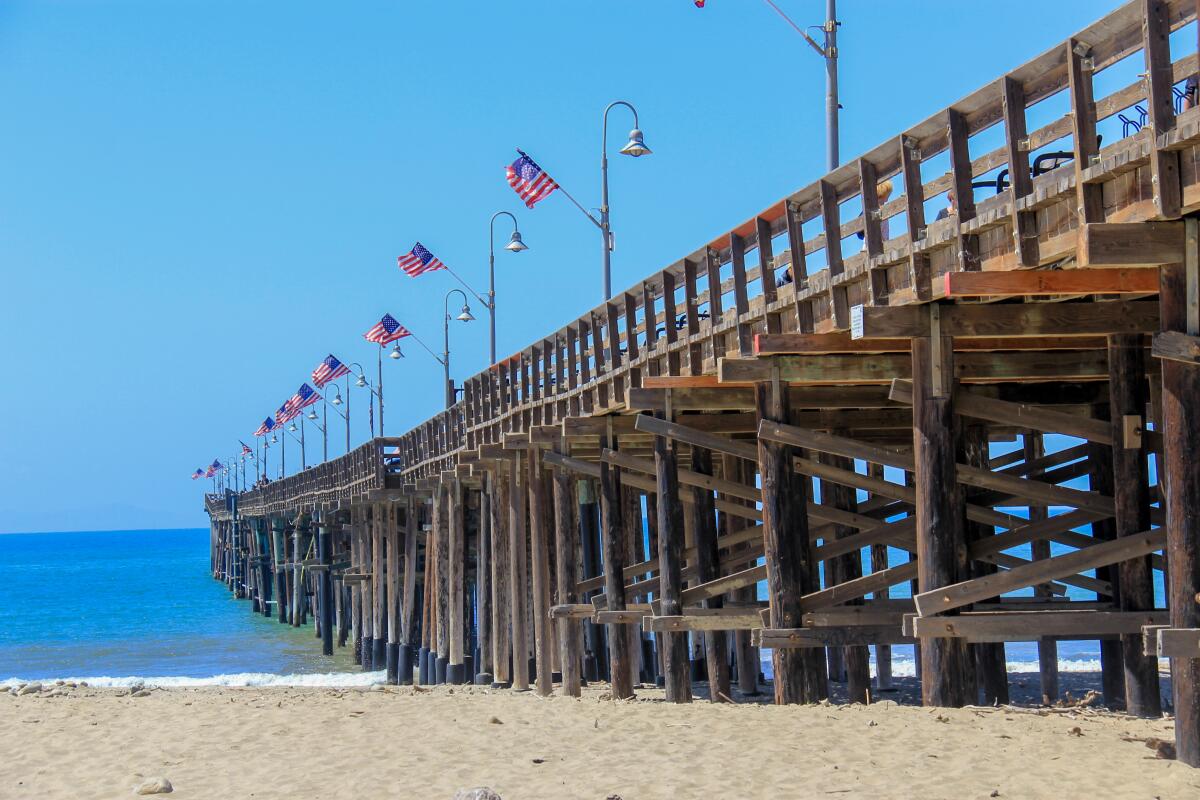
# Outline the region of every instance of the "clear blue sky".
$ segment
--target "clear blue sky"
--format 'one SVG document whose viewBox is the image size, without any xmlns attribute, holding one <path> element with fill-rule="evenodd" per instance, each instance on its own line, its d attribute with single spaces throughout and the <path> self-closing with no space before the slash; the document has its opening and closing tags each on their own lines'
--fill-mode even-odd
<svg viewBox="0 0 1200 800">
<path fill-rule="evenodd" d="M 418 239 L 482 290 L 486 282 L 487 220 L 499 208 L 518 212 L 530 252 L 498 255 L 499 350 L 510 354 L 594 305 L 600 293 L 598 232 L 559 195 L 528 212 L 504 182 L 503 167 L 522 146 L 587 206 L 599 205 L 599 117 L 609 100 L 634 101 L 653 157 L 613 160 L 614 287 L 623 289 L 820 175 L 823 163 L 823 66 L 798 36 L 760 0 L 712 0 L 700 11 L 688 0 L 580 2 L 290 2 L 6 0 L 0 4 L 0 252 L 5 300 L 0 326 L 6 361 L 0 441 L 0 532 L 198 525 L 205 482 L 187 480 L 196 467 L 234 452 L 328 353 L 369 364 L 375 353 L 360 335 L 387 310 L 436 347 L 444 293 L 455 284 L 444 271 L 415 280 L 398 273 L 394 260 Z M 1115 0 L 993 5 L 842 0 L 842 157 L 851 158 L 1057 43 L 1116 5 Z M 386 363 L 388 433 L 399 434 L 441 407 L 440 366 L 414 345 L 403 362 Z M 451 329 L 455 376 L 470 376 L 486 366 L 486 316 L 476 303 L 477 323 Z M 820 0 L 778 0 L 800 24 L 818 24 L 824 13 Z M 610 140 L 618 148 L 631 122 L 616 111 Z M 365 416 L 359 412 L 354 439 L 366 438 Z"/>
</svg>

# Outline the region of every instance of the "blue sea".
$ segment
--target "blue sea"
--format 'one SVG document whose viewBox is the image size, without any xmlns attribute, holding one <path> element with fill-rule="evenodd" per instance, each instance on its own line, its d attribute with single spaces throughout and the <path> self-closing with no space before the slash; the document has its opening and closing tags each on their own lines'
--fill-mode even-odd
<svg viewBox="0 0 1200 800">
<path fill-rule="evenodd" d="M 233 599 L 225 585 L 211 577 L 209 565 L 209 533 L 207 528 L 0 535 L 0 686 L 20 680 L 85 679 L 95 685 L 126 685 L 141 681 L 161 685 L 364 685 L 382 677 L 382 673 L 363 673 L 354 664 L 347 648 L 341 648 L 331 657 L 323 657 L 312 627 L 295 628 L 250 612 L 249 601 Z"/>
</svg>

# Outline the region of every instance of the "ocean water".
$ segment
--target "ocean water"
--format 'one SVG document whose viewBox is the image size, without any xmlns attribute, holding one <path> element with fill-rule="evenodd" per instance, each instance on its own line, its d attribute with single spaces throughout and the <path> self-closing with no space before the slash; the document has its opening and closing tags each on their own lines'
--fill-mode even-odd
<svg viewBox="0 0 1200 800">
<path fill-rule="evenodd" d="M 364 673 L 354 665 L 348 648 L 337 649 L 333 657 L 322 656 L 311 626 L 295 628 L 250 612 L 249 601 L 235 599 L 222 583 L 212 579 L 209 569 L 208 529 L 155 530 L 0 535 L 0 685 L 20 680 L 85 679 L 96 685 L 126 685 L 139 680 L 156 685 L 363 685 L 382 678 L 382 673 Z"/>
</svg>

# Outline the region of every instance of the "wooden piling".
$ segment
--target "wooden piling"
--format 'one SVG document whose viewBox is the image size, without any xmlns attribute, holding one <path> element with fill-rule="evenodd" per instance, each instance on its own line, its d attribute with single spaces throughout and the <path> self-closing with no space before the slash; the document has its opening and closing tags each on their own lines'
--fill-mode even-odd
<svg viewBox="0 0 1200 800">
<path fill-rule="evenodd" d="M 767 568 L 767 589 L 771 629 L 802 627 L 801 597 L 819 588 L 811 556 L 805 494 L 799 478 L 793 468 L 794 448 L 775 442 L 758 439 L 757 451 L 761 485 L 765 560 Z M 817 648 L 773 649 L 774 694 L 776 704 L 810 703 L 828 697 L 827 671 L 823 651 Z M 757 419 L 788 423 L 790 411 L 788 393 L 776 381 L 755 383 L 755 402 Z"/>
<path fill-rule="evenodd" d="M 660 614 L 664 616 L 679 616 L 682 612 L 682 555 L 684 543 L 684 516 L 679 490 L 676 446 L 675 441 L 658 435 L 654 440 L 657 498 L 660 582 L 659 587 Z M 687 633 L 680 631 L 666 631 L 663 636 L 665 689 L 667 702 L 683 703 L 691 702 L 691 680 Z"/>
<path fill-rule="evenodd" d="M 1170 625 L 1177 629 L 1200 629 L 1200 401 L 1200 365 L 1169 359 L 1161 359 L 1164 456 L 1158 469 L 1167 475 L 1163 492 L 1167 523 L 1167 594 Z M 1196 311 L 1200 269 L 1200 249 L 1197 220 L 1187 218 L 1184 263 L 1163 266 L 1160 270 L 1160 310 L 1163 331 L 1181 332 L 1193 337 L 1200 335 Z M 1200 768 L 1200 658 L 1171 658 L 1176 750 L 1180 762 Z"/>
<path fill-rule="evenodd" d="M 704 584 L 719 577 L 719 554 L 717 536 L 717 522 L 713 490 L 693 487 L 691 508 L 696 551 L 697 583 Z M 722 702 L 721 697 L 730 698 L 732 694 L 729 661 L 728 632 L 720 630 L 702 632 L 705 651 L 706 675 L 709 687 L 709 702 Z M 695 474 L 713 476 L 713 453 L 707 448 L 693 446 L 691 453 L 691 469 Z M 723 608 L 724 601 L 721 595 L 704 600 L 704 607 L 710 609 Z"/>
<path fill-rule="evenodd" d="M 330 529 L 330 523 L 326 521 L 325 512 L 315 512 L 314 516 L 317 526 L 317 558 L 323 568 L 318 575 L 318 599 L 320 607 L 320 615 L 323 655 L 329 656 L 333 655 L 334 631 L 334 614 L 332 570 L 332 535 Z"/>
<path fill-rule="evenodd" d="M 866 645 L 857 644 L 829 650 L 840 650 L 846 672 L 847 700 L 853 703 L 867 703 L 870 686 L 869 651 Z M 821 480 L 821 503 L 842 511 L 857 513 L 858 506 L 855 488 L 829 480 Z M 826 582 L 831 585 L 862 578 L 861 552 L 857 549 L 826 562 L 827 577 L 832 576 L 834 580 Z M 855 467 L 853 459 L 835 455 L 823 454 L 821 462 L 852 473 Z M 833 525 L 833 540 L 848 538 L 858 531 L 845 525 Z M 851 600 L 846 605 L 861 605 L 862 600 Z M 834 434 L 845 436 L 847 431 L 834 429 Z"/>
<path fill-rule="evenodd" d="M 493 583 L 492 578 L 493 492 L 491 487 L 492 473 L 489 469 L 483 477 L 484 484 L 479 496 L 479 535 L 476 559 L 476 586 L 478 630 L 478 646 L 479 660 L 473 682 L 478 685 L 489 685 L 494 681 L 493 662 Z"/>
<path fill-rule="evenodd" d="M 544 696 L 552 694 L 552 656 L 553 646 L 549 611 L 550 602 L 549 531 L 551 526 L 549 500 L 547 496 L 542 454 L 540 448 L 531 448 L 528 452 L 528 479 L 531 549 L 531 580 L 536 669 L 535 693 Z"/>
<path fill-rule="evenodd" d="M 1058 658 L 1057 641 L 1048 637 L 1042 637 L 1037 643 L 1039 666 L 1039 675 L 1043 705 L 1053 705 L 1058 699 Z M 1023 456 L 1026 463 L 1041 459 L 1044 455 L 1044 442 L 1042 434 L 1037 432 L 1026 432 L 1023 436 Z M 1049 541 L 1045 539 L 1036 539 L 1031 544 L 1031 556 L 1034 561 L 1051 558 L 1051 550 Z M 1045 505 L 1029 504 L 1028 509 L 1029 522 L 1038 522 L 1048 518 L 1048 509 Z M 1046 599 L 1052 596 L 1050 586 L 1045 583 L 1035 587 L 1035 597 Z M 1036 478 L 1041 471 L 1027 473 L 1027 477 Z"/>
<path fill-rule="evenodd" d="M 959 582 L 967 577 L 965 515 L 961 489 L 956 479 L 955 417 L 952 398 L 954 379 L 953 340 L 937 335 L 913 338 L 912 343 L 913 409 L 919 591 L 924 592 Z M 931 706 L 962 706 L 975 700 L 966 691 L 973 666 L 964 638 L 930 638 L 921 641 L 923 704 Z"/>
<path fill-rule="evenodd" d="M 509 578 L 511 626 L 512 673 L 512 689 L 524 692 L 530 688 L 530 676 L 527 623 L 527 575 L 526 480 L 522 470 L 521 455 L 519 450 L 509 464 Z"/>
<path fill-rule="evenodd" d="M 401 684 L 409 684 L 413 682 L 413 671 L 419 651 L 417 604 L 417 574 L 419 526 L 418 515 L 419 504 L 415 498 L 410 495 L 405 502 L 404 525 L 404 574 L 401 598 L 401 647 L 398 670 L 398 679 Z"/>
<path fill-rule="evenodd" d="M 505 468 L 489 469 L 489 480 L 495 491 L 492 512 L 493 535 L 492 574 L 493 598 L 493 653 L 494 687 L 504 687 L 510 685 L 512 680 L 511 596 L 510 531 L 510 514 L 509 479 Z"/>
<path fill-rule="evenodd" d="M 578 525 L 576 495 L 576 479 L 566 470 L 560 468 L 553 471 L 553 497 L 555 528 L 556 605 L 572 605 L 580 602 L 575 586 L 577 582 Z M 583 653 L 582 629 L 579 620 L 568 616 L 558 619 L 558 635 L 563 693 L 569 696 L 581 697 Z"/>
<path fill-rule="evenodd" d="M 625 564 L 624 553 L 623 505 L 619 470 L 602 461 L 599 466 L 600 488 L 600 515 L 605 584 L 605 593 L 608 611 L 624 611 L 626 605 L 623 572 Z M 611 693 L 613 699 L 625 699 L 633 696 L 631 673 L 631 656 L 628 636 L 619 623 L 609 623 L 607 627 Z M 600 448 L 617 449 L 616 438 L 606 433 L 601 439 Z"/>
<path fill-rule="evenodd" d="M 446 502 L 447 518 L 447 633 L 448 637 L 446 682 L 453 684 L 466 683 L 465 660 L 464 603 L 465 599 L 465 510 L 461 483 L 455 478 L 448 481 Z"/>
</svg>

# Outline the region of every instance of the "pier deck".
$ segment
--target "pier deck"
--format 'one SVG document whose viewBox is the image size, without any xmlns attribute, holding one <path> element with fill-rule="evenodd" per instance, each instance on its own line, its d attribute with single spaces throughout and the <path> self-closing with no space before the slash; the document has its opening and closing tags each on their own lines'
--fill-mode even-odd
<svg viewBox="0 0 1200 800">
<path fill-rule="evenodd" d="M 401 436 L 375 439 L 343 456 L 253 491 L 210 497 L 214 572 L 264 612 L 299 625 L 313 608 L 327 649 L 353 640 L 359 660 L 398 681 L 481 680 L 546 693 L 607 676 L 616 699 L 661 676 L 670 701 L 691 700 L 692 677 L 704 675 L 716 700 L 759 691 L 757 647 L 772 648 L 775 702 L 811 702 L 827 696 L 829 680 L 846 681 L 851 700 L 869 692 L 867 647 L 873 647 L 884 685 L 891 644 L 918 644 L 924 703 L 943 706 L 1008 700 L 1003 641 L 1038 641 L 1045 697 L 1057 697 L 1055 643 L 1061 639 L 1101 639 L 1106 704 L 1143 716 L 1161 713 L 1156 656 L 1171 658 L 1179 759 L 1200 767 L 1200 223 L 1200 108 L 1179 97 L 1197 71 L 1197 35 L 1170 37 L 1197 17 L 1195 2 L 1138 0 L 1122 7 L 1047 52 L 789 196 L 463 384 L 460 402 Z M 1166 571 L 1167 609 L 1154 607 L 1154 571 Z M 1131 62 L 1142 76 L 1096 97 Z M 1033 130 L 1026 117 L 1033 106 L 1062 112 Z M 1070 447 L 1046 453 L 1046 434 L 1075 437 Z M 911 599 L 888 596 L 897 585 L 912 586 Z M 950 192 L 958 202 L 936 219 Z"/>
</svg>

